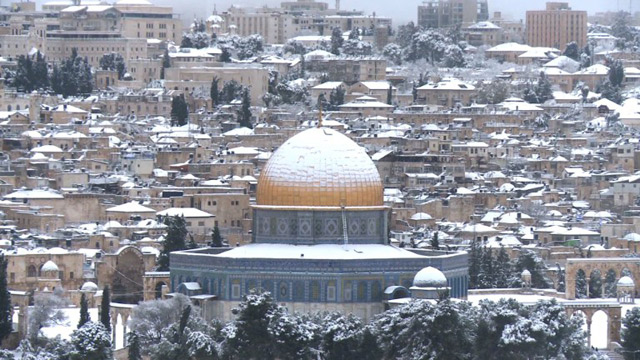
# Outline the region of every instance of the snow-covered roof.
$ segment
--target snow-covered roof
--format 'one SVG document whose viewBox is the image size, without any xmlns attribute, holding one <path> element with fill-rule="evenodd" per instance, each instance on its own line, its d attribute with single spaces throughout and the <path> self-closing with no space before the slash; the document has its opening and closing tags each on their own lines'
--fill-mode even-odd
<svg viewBox="0 0 640 360">
<path fill-rule="evenodd" d="M 170 208 L 165 210 L 157 212 L 157 215 L 166 216 L 182 216 L 186 218 L 203 218 L 214 217 L 214 215 L 198 209 L 194 208 Z"/>
<path fill-rule="evenodd" d="M 429 266 L 420 270 L 415 276 L 413 282 L 413 287 L 430 288 L 438 288 L 447 286 L 447 280 L 445 275 L 439 270 L 433 267 Z"/>
<path fill-rule="evenodd" d="M 58 266 L 52 261 L 50 260 L 43 264 L 41 268 L 41 272 L 58 272 L 59 270 Z"/>
<path fill-rule="evenodd" d="M 618 280 L 617 285 L 618 287 L 623 286 L 627 287 L 631 287 L 635 286 L 634 282 L 632 278 L 628 276 L 623 276 Z"/>
<path fill-rule="evenodd" d="M 411 216 L 411 220 L 429 220 L 433 219 L 432 216 L 426 213 L 422 212 L 418 212 Z"/>
<path fill-rule="evenodd" d="M 82 291 L 93 292 L 98 291 L 98 286 L 94 282 L 88 281 L 82 285 L 82 286 L 80 290 Z"/>
<path fill-rule="evenodd" d="M 56 192 L 49 190 L 37 189 L 32 190 L 18 190 L 14 192 L 4 196 L 4 199 L 10 200 L 37 199 L 63 199 L 64 196 Z"/>
<path fill-rule="evenodd" d="M 468 29 L 492 29 L 496 30 L 501 29 L 501 27 L 489 21 L 480 21 L 468 27 Z"/>
<path fill-rule="evenodd" d="M 437 83 L 432 83 L 424 85 L 418 88 L 418 90 L 454 90 L 467 91 L 471 91 L 475 90 L 475 86 L 456 79 L 444 79 Z"/>
<path fill-rule="evenodd" d="M 486 50 L 488 52 L 525 52 L 531 49 L 532 48 L 528 45 L 515 43 L 513 42 L 509 42 L 511 43 L 503 43 Z"/>
<path fill-rule="evenodd" d="M 312 88 L 312 90 L 333 90 L 339 87 L 344 85 L 344 83 L 339 81 L 329 81 L 324 83 L 317 85 Z"/>
<path fill-rule="evenodd" d="M 113 212 L 134 213 L 155 213 L 156 210 L 144 206 L 136 201 L 132 201 L 127 203 L 119 205 L 106 209 L 107 212 Z"/>
<path fill-rule="evenodd" d="M 352 244 L 345 245 L 331 244 L 307 245 L 273 244 L 263 244 L 255 243 L 238 247 L 222 253 L 214 255 L 205 255 L 226 258 L 249 258 L 282 259 L 330 259 L 335 260 L 368 259 L 391 259 L 414 258 L 422 258 L 422 256 L 406 250 L 389 245 L 373 244 L 364 244 L 360 245 Z"/>
<path fill-rule="evenodd" d="M 53 145 L 45 145 L 41 146 L 35 147 L 30 150 L 30 152 L 35 153 L 37 152 L 42 153 L 62 153 L 63 151 L 60 147 Z"/>
</svg>

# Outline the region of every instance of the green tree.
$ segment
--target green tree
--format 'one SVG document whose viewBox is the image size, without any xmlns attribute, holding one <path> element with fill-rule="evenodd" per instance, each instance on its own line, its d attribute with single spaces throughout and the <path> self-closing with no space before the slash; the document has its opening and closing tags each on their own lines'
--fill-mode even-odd
<svg viewBox="0 0 640 360">
<path fill-rule="evenodd" d="M 158 271 L 169 271 L 170 267 L 170 258 L 169 254 L 174 251 L 184 250 L 187 248 L 186 243 L 186 237 L 188 232 L 186 226 L 186 222 L 182 216 L 177 216 L 165 217 L 164 223 L 167 227 L 167 233 L 163 243 L 163 249 L 158 260 Z"/>
<path fill-rule="evenodd" d="M 5 255 L 0 255 L 0 343 L 11 334 L 13 321 L 12 320 L 12 308 L 10 295 L 7 284 L 7 272 L 8 260 Z"/>
<path fill-rule="evenodd" d="M 128 360 L 142 360 L 140 341 L 139 337 L 136 331 L 132 331 L 127 334 L 128 356 Z"/>
<path fill-rule="evenodd" d="M 479 289 L 479 277 L 481 269 L 482 248 L 479 245 L 476 239 L 472 240 L 469 252 L 469 287 L 472 289 Z"/>
<path fill-rule="evenodd" d="M 388 105 L 392 105 L 393 103 L 393 87 L 390 83 L 388 90 L 387 91 L 387 103 Z"/>
<path fill-rule="evenodd" d="M 171 114 L 172 122 L 174 122 L 181 126 L 186 125 L 187 121 L 189 115 L 188 108 L 184 95 L 183 95 L 173 97 L 172 101 Z"/>
<path fill-rule="evenodd" d="M 210 89 L 210 96 L 212 104 L 212 108 L 215 108 L 216 104 L 217 106 L 219 102 L 219 78 L 215 75 L 212 80 L 211 86 Z"/>
<path fill-rule="evenodd" d="M 228 48 L 226 47 L 224 47 L 221 49 L 220 62 L 227 63 L 231 62 L 231 54 Z"/>
<path fill-rule="evenodd" d="M 256 360 L 260 359 L 271 360 L 275 358 L 276 351 L 274 340 L 269 330 L 270 321 L 279 317 L 283 310 L 273 301 L 271 295 L 267 292 L 261 292 L 254 290 L 250 290 L 249 294 L 244 296 L 243 300 L 233 312 L 236 316 L 236 321 L 230 325 L 233 330 L 233 337 L 228 338 L 224 345 L 224 351 L 231 359 L 239 359 Z"/>
<path fill-rule="evenodd" d="M 341 29 L 339 27 L 335 27 L 332 29 L 331 40 L 330 39 L 331 47 L 331 52 L 335 55 L 340 55 L 340 49 L 342 46 L 344 41 Z"/>
<path fill-rule="evenodd" d="M 339 86 L 334 89 L 331 92 L 329 96 L 329 106 L 331 110 L 338 110 L 340 105 L 344 104 L 345 98 L 345 90 L 343 86 Z"/>
<path fill-rule="evenodd" d="M 72 333 L 71 340 L 73 347 L 70 356 L 70 360 L 113 360 L 113 354 L 111 346 L 110 331 L 104 327 L 101 323 L 89 322 Z"/>
<path fill-rule="evenodd" d="M 509 287 L 509 280 L 512 272 L 510 259 L 504 246 L 501 246 L 496 259 L 495 266 L 496 268 L 495 273 L 496 275 L 495 284 L 497 288 L 505 288 Z"/>
<path fill-rule="evenodd" d="M 126 66 L 123 58 L 121 54 L 117 53 L 109 53 L 103 55 L 99 61 L 99 65 L 102 70 L 106 70 L 117 71 L 118 75 L 118 79 L 121 80 L 126 72 Z"/>
<path fill-rule="evenodd" d="M 249 89 L 245 87 L 242 94 L 242 103 L 239 115 L 239 122 L 240 126 L 245 127 L 252 129 L 253 127 L 251 120 L 252 116 L 251 109 L 251 100 L 250 96 Z"/>
<path fill-rule="evenodd" d="M 579 47 L 575 41 L 572 41 L 566 45 L 565 51 L 564 51 L 563 55 L 568 57 L 576 61 L 580 61 L 580 51 Z"/>
<path fill-rule="evenodd" d="M 165 69 L 171 67 L 171 61 L 168 49 L 165 49 L 164 54 L 162 60 L 162 64 L 160 78 L 163 79 L 165 78 Z"/>
<path fill-rule="evenodd" d="M 575 294 L 576 298 L 581 299 L 586 298 L 588 297 L 587 290 L 587 281 L 585 272 L 581 269 L 579 269 L 576 275 L 575 292 Z"/>
<path fill-rule="evenodd" d="M 218 225 L 216 224 L 212 232 L 212 237 L 211 246 L 214 247 L 222 247 L 223 245 L 223 241 Z"/>
<path fill-rule="evenodd" d="M 566 291 L 566 287 L 565 282 L 566 282 L 565 277 L 565 271 L 561 269 L 560 265 L 558 263 L 557 265 L 557 269 L 558 277 L 556 289 L 559 292 L 564 292 Z"/>
<path fill-rule="evenodd" d="M 612 86 L 616 87 L 620 87 L 622 85 L 624 78 L 624 67 L 621 60 L 617 59 L 613 60 L 614 59 L 607 59 L 607 65 L 609 68 L 608 74 L 608 78 Z"/>
<path fill-rule="evenodd" d="M 108 332 L 111 332 L 111 328 L 110 305 L 110 289 L 107 284 L 103 289 L 102 300 L 101 298 L 100 317 L 100 321 L 104 327 Z"/>
<path fill-rule="evenodd" d="M 439 241 L 438 231 L 435 231 L 433 235 L 432 236 L 430 243 L 431 247 L 436 250 L 439 250 L 440 246 Z"/>
<path fill-rule="evenodd" d="M 602 279 L 601 272 L 596 269 L 591 272 L 589 279 L 589 297 L 592 298 L 598 298 L 602 297 Z"/>
<path fill-rule="evenodd" d="M 81 294 L 80 305 L 80 317 L 79 322 L 77 328 L 79 328 L 91 320 L 88 310 L 88 303 L 86 298 L 86 294 L 84 292 Z"/>
<path fill-rule="evenodd" d="M 624 350 L 623 355 L 626 360 L 635 360 L 637 357 L 637 353 L 640 352 L 640 307 L 635 307 L 628 311 L 622 321 L 623 326 L 621 336 L 621 345 Z"/>
</svg>

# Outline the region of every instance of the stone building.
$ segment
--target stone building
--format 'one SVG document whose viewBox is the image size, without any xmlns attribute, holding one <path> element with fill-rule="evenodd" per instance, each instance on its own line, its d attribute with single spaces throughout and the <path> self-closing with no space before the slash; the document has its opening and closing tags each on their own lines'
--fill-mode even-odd
<svg viewBox="0 0 640 360">
<path fill-rule="evenodd" d="M 383 202 L 383 186 L 375 166 L 363 149 L 345 136 L 329 128 L 312 128 L 296 135 L 283 144 L 265 165 L 258 182 L 257 203 L 253 208 L 252 243 L 231 249 L 206 248 L 171 253 L 171 291 L 190 291 L 194 282 L 203 294 L 215 295 L 215 299 L 206 303 L 204 312 L 222 319 L 229 319 L 232 315 L 230 311 L 244 295 L 256 287 L 270 291 L 276 299 L 290 310 L 306 312 L 335 310 L 353 314 L 368 319 L 385 309 L 383 293 L 387 287 L 402 286 L 407 293 L 416 272 L 427 266 L 437 267 L 447 275 L 453 297 L 465 297 L 468 281 L 466 253 L 410 251 L 389 245 L 388 230 L 388 209 Z"/>
<path fill-rule="evenodd" d="M 532 46 L 552 47 L 564 49 L 569 42 L 576 42 L 579 47 L 584 47 L 587 42 L 587 12 L 583 11 L 573 10 L 569 7 L 567 2 L 546 2 L 546 10 L 537 10 L 527 11 L 526 16 L 526 25 L 527 43 Z"/>
</svg>

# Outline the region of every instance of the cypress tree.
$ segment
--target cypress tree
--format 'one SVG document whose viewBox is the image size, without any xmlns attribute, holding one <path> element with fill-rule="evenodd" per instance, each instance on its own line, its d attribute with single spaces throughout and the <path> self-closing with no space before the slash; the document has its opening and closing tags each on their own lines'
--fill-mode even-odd
<svg viewBox="0 0 640 360">
<path fill-rule="evenodd" d="M 211 86 L 210 89 L 210 96 L 212 103 L 212 108 L 213 108 L 218 104 L 219 100 L 219 87 L 218 89 L 219 82 L 219 78 L 215 76 L 214 76 L 212 80 Z"/>
<path fill-rule="evenodd" d="M 172 121 L 174 121 L 179 125 L 177 126 L 182 126 L 186 124 L 189 115 L 188 112 L 188 108 L 183 94 L 179 96 L 173 97 L 172 102 L 171 115 Z"/>
<path fill-rule="evenodd" d="M 158 261 L 158 271 L 169 271 L 169 254 L 174 251 L 183 250 L 187 248 L 186 241 L 187 232 L 186 223 L 183 217 L 177 215 L 172 217 L 167 217 L 164 222 L 167 227 L 167 234 L 163 243 L 163 248 Z"/>
<path fill-rule="evenodd" d="M 482 250 L 478 244 L 477 240 L 473 240 L 469 252 L 469 287 L 472 289 L 478 289 L 478 279 L 480 271 L 480 262 L 482 254 Z"/>
<path fill-rule="evenodd" d="M 110 290 L 108 285 L 106 285 L 103 290 L 100 312 L 100 322 L 104 325 L 108 332 L 111 332 L 110 304 Z"/>
<path fill-rule="evenodd" d="M 439 242 L 438 235 L 438 231 L 436 231 L 433 235 L 431 241 L 431 247 L 436 250 L 439 250 L 440 247 Z"/>
<path fill-rule="evenodd" d="M 248 88 L 244 88 L 242 95 L 242 104 L 239 116 L 240 120 L 239 121 L 240 126 L 245 127 L 252 129 L 253 127 L 251 121 L 252 114 L 250 109 L 251 103 L 250 105 L 251 100 Z"/>
<path fill-rule="evenodd" d="M 211 246 L 214 247 L 222 247 L 223 245 L 223 241 L 222 237 L 220 233 L 219 227 L 216 224 L 215 226 L 212 233 L 212 239 Z"/>
<path fill-rule="evenodd" d="M 393 95 L 393 89 L 392 85 L 389 85 L 388 91 L 387 94 L 387 103 L 388 105 L 392 105 Z"/>
<path fill-rule="evenodd" d="M 170 57 L 169 54 L 168 49 L 165 49 L 162 62 L 161 74 L 160 78 L 163 79 L 165 78 L 165 69 L 171 67 Z"/>
<path fill-rule="evenodd" d="M 81 293 L 80 308 L 80 317 L 79 322 L 77 328 L 79 328 L 83 326 L 83 325 L 91 320 L 88 311 L 88 303 L 86 299 L 85 293 Z"/>
<path fill-rule="evenodd" d="M 7 284 L 7 273 L 8 259 L 4 255 L 0 255 L 0 341 L 1 341 L 10 335 L 12 331 L 11 299 Z"/>
<path fill-rule="evenodd" d="M 140 345 L 140 340 L 138 335 L 136 331 L 132 331 L 127 334 L 128 354 L 128 360 L 142 360 L 141 350 Z"/>
</svg>

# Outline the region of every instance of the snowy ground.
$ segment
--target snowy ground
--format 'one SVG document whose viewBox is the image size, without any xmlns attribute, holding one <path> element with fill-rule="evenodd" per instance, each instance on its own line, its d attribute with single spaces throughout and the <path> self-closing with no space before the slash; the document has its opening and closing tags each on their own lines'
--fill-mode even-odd
<svg viewBox="0 0 640 360">
<path fill-rule="evenodd" d="M 66 320 L 61 324 L 55 325 L 56 326 L 45 327 L 41 329 L 43 335 L 49 338 L 54 338 L 59 335 L 63 339 L 69 340 L 73 331 L 77 329 L 77 325 L 80 317 L 80 310 L 77 308 L 68 308 L 62 310 L 66 316 Z M 123 331 L 122 320 L 118 317 L 118 324 L 116 327 L 116 349 L 119 349 L 123 347 Z M 89 314 L 92 321 L 99 321 L 98 312 L 98 308 L 89 308 Z M 14 322 L 18 322 L 18 312 L 17 309 L 14 313 Z"/>
<path fill-rule="evenodd" d="M 607 329 L 608 319 L 607 315 L 602 311 L 598 311 L 592 316 L 591 335 L 591 345 L 597 348 L 603 349 L 607 347 L 608 339 Z M 526 304 L 534 303 L 540 300 L 549 300 L 554 299 L 553 297 L 537 295 L 522 295 L 500 294 L 493 294 L 487 295 L 483 294 L 481 295 L 469 295 L 468 300 L 475 304 L 484 299 L 493 301 L 497 301 L 503 298 L 515 299 L 517 301 Z M 622 319 L 626 315 L 627 311 L 637 306 L 640 306 L 640 299 L 636 299 L 634 305 L 628 304 L 622 305 Z M 609 302 L 617 302 L 617 299 L 582 299 L 578 301 L 591 302 L 600 302 L 604 301 Z M 555 298 L 559 303 L 570 302 L 570 300 L 560 299 Z M 583 327 L 586 330 L 587 325 L 585 320 Z"/>
</svg>

